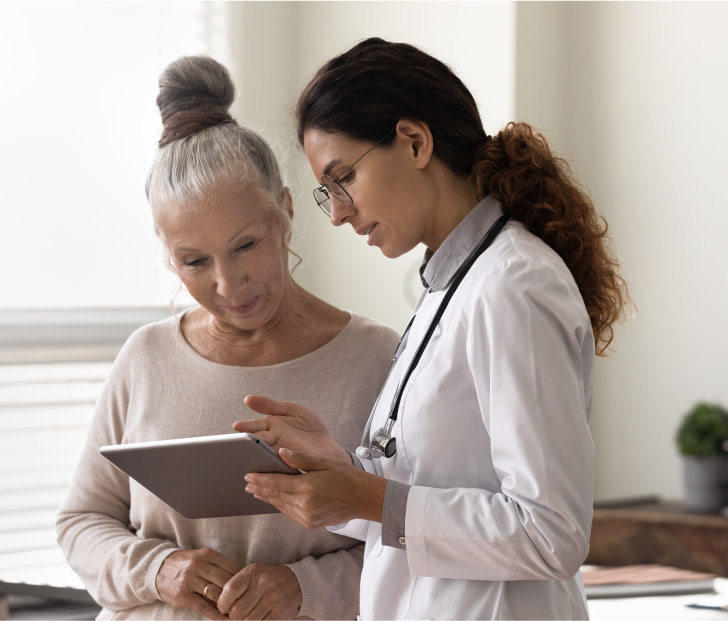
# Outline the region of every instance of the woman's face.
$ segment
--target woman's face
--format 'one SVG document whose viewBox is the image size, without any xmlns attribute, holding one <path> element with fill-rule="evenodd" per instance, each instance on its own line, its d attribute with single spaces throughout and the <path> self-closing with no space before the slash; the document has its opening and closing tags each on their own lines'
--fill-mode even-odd
<svg viewBox="0 0 728 621">
<path fill-rule="evenodd" d="M 369 245 L 379 247 L 385 256 L 393 258 L 404 254 L 421 242 L 429 244 L 432 233 L 431 229 L 432 200 L 426 195 L 427 180 L 414 164 L 408 150 L 411 146 L 397 134 L 392 145 L 377 147 L 370 151 L 352 168 L 352 164 L 373 145 L 369 142 L 352 139 L 344 134 L 327 132 L 317 129 L 309 129 L 304 134 L 304 151 L 317 180 L 325 174 L 340 183 L 352 198 L 353 205 L 345 205 L 334 197 L 330 197 L 331 222 L 335 225 L 350 224 L 356 233 L 366 237 Z"/>
<path fill-rule="evenodd" d="M 275 321 L 286 309 L 287 294 L 291 283 L 288 267 L 288 251 L 280 223 L 263 204 L 259 192 L 252 190 L 228 189 L 201 203 L 181 206 L 169 203 L 157 206 L 154 213 L 156 227 L 168 250 L 173 267 L 194 299 L 211 314 L 219 326 L 247 331 L 260 329 Z M 290 198 L 287 193 L 286 198 L 290 211 Z"/>
</svg>

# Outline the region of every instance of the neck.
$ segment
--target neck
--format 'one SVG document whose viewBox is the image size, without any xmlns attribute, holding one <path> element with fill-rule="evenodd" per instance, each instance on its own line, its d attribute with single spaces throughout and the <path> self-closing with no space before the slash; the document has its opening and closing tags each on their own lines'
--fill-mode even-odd
<svg viewBox="0 0 728 621">
<path fill-rule="evenodd" d="M 236 366 L 269 366 L 292 360 L 311 352 L 329 341 L 348 323 L 349 315 L 325 303 L 293 283 L 292 291 L 281 311 L 266 325 L 254 330 L 242 330 L 220 321 L 205 309 L 200 307 L 186 314 L 182 321 L 182 331 L 186 340 L 200 355 L 214 362 Z"/>
<path fill-rule="evenodd" d="M 434 224 L 430 238 L 424 242 L 434 253 L 444 240 L 475 206 L 478 202 L 476 191 L 468 179 L 456 175 L 443 165 L 439 174 L 438 191 L 438 197 L 434 217 Z"/>
</svg>

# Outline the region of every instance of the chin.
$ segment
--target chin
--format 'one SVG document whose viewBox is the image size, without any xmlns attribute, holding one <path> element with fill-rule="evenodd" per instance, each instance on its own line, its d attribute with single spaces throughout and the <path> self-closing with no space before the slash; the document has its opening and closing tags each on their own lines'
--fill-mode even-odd
<svg viewBox="0 0 728 621">
<path fill-rule="evenodd" d="M 412 247 L 406 247 L 404 248 L 400 247 L 396 247 L 384 246 L 379 248 L 382 254 L 387 258 L 394 259 L 404 255 L 412 249 Z"/>
</svg>

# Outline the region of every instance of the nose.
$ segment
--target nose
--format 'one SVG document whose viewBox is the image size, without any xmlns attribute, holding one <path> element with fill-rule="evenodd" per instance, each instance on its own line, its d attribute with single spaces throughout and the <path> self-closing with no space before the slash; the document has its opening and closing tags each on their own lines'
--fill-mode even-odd
<svg viewBox="0 0 728 621">
<path fill-rule="evenodd" d="M 330 216 L 330 221 L 335 226 L 340 226 L 347 223 L 348 221 L 354 213 L 353 203 L 348 205 L 333 197 L 329 200 Z"/>
<path fill-rule="evenodd" d="M 229 261 L 224 264 L 218 263 L 216 273 L 216 290 L 219 295 L 229 300 L 235 300 L 240 287 L 241 283 L 245 278 L 241 269 L 232 262 Z"/>
</svg>

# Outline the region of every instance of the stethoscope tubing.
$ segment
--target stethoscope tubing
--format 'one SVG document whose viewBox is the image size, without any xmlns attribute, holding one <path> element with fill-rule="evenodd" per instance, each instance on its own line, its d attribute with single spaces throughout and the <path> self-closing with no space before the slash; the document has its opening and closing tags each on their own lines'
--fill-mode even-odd
<svg viewBox="0 0 728 621">
<path fill-rule="evenodd" d="M 399 407 L 405 386 L 417 365 L 447 306 L 465 276 L 480 255 L 490 246 L 506 224 L 509 218 L 509 214 L 503 214 L 491 227 L 476 248 L 463 263 L 458 270 L 439 305 L 403 377 L 396 390 L 390 409 L 385 427 L 379 431 L 390 437 L 391 432 L 397 419 Z M 373 417 L 378 405 L 382 392 L 381 390 L 372 409 L 363 434 L 361 443 L 356 452 L 359 457 L 366 458 L 371 458 L 371 447 L 366 449 L 366 442 L 370 435 Z M 385 386 L 389 378 L 401 351 L 406 343 L 406 339 L 416 315 L 416 310 L 408 322 L 397 347 L 385 381 Z"/>
</svg>

